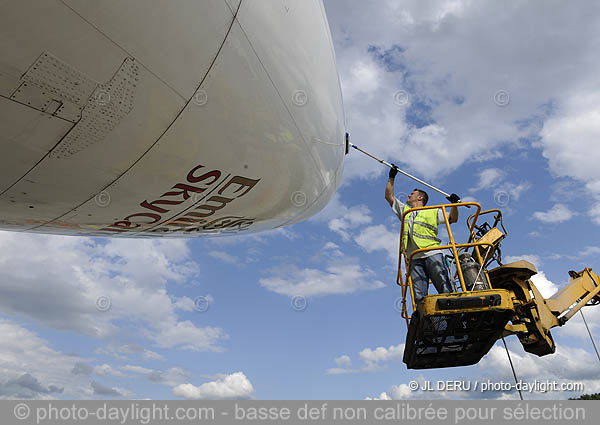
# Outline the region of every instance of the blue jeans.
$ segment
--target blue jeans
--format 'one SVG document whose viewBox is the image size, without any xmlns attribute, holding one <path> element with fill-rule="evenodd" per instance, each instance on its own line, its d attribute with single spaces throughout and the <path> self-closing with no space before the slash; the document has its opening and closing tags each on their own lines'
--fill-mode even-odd
<svg viewBox="0 0 600 425">
<path fill-rule="evenodd" d="M 439 294 L 452 292 L 451 286 L 448 274 L 448 270 L 443 254 L 436 254 L 428 257 L 417 259 L 412 261 L 411 269 L 411 274 L 413 289 L 415 304 L 417 304 L 424 296 L 428 295 L 429 280 L 431 280 Z"/>
</svg>

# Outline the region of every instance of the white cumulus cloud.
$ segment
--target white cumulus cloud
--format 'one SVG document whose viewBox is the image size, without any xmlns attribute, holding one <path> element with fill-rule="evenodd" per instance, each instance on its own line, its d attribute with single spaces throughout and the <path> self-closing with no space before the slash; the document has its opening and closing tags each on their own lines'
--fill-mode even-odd
<svg viewBox="0 0 600 425">
<path fill-rule="evenodd" d="M 100 376 L 124 376 L 123 373 L 117 370 L 113 369 L 111 365 L 107 364 L 102 364 L 104 365 L 99 365 L 94 367 L 93 372 L 95 375 Z"/>
<path fill-rule="evenodd" d="M 224 251 L 211 251 L 207 254 L 216 259 L 218 259 L 226 263 L 233 264 L 240 264 L 240 259 Z"/>
<path fill-rule="evenodd" d="M 381 250 L 387 253 L 388 258 L 393 261 L 397 261 L 399 253 L 399 233 L 390 231 L 385 225 L 379 225 L 364 227 L 359 234 L 354 237 L 354 240 L 361 248 L 370 253 L 377 250 Z"/>
<path fill-rule="evenodd" d="M 504 257 L 503 262 L 506 264 L 523 260 L 527 261 L 534 265 L 538 271 L 543 262 L 539 255 L 533 254 L 523 254 L 521 255 L 508 256 Z"/>
<path fill-rule="evenodd" d="M 17 323 L 0 318 L 0 335 L 2 335 L 2 344 L 0 344 L 0 398 L 19 398 L 42 399 L 54 398 L 58 396 L 75 399 L 92 398 L 92 392 L 89 387 L 89 375 L 95 370 L 82 358 L 74 355 L 66 354 L 52 347 L 49 342 Z"/>
<path fill-rule="evenodd" d="M 548 279 L 543 271 L 538 271 L 538 273 L 532 276 L 531 279 L 533 283 L 537 288 L 541 294 L 544 298 L 549 298 L 558 290 L 558 286 L 552 282 Z"/>
<path fill-rule="evenodd" d="M 365 400 L 392 400 L 392 399 L 386 392 L 382 392 L 378 397 L 372 397 L 374 398 L 368 397 L 366 397 Z"/>
<path fill-rule="evenodd" d="M 328 375 L 336 375 L 363 372 L 371 372 L 385 367 L 388 362 L 398 361 L 402 359 L 404 351 L 404 344 L 398 344 L 400 345 L 385 347 L 376 347 L 375 349 L 365 348 L 357 354 L 363 363 L 362 367 L 356 368 L 350 368 L 352 363 L 350 357 L 347 355 L 343 355 L 336 358 L 334 360 L 338 367 L 328 369 L 324 372 Z"/>
<path fill-rule="evenodd" d="M 544 211 L 534 212 L 533 216 L 538 220 L 547 223 L 559 223 L 567 221 L 571 219 L 575 214 L 566 205 L 562 204 L 555 204 L 551 209 L 545 212 Z"/>
<path fill-rule="evenodd" d="M 505 176 L 505 172 L 497 168 L 490 168 L 479 171 L 479 183 L 473 188 L 469 191 L 476 191 L 496 186 Z"/>
<path fill-rule="evenodd" d="M 260 284 L 267 289 L 280 294 L 292 296 L 318 296 L 332 294 L 348 294 L 363 290 L 372 290 L 381 288 L 385 286 L 382 282 L 374 278 L 374 272 L 368 269 L 363 269 L 356 259 L 348 258 L 343 261 L 331 261 L 324 270 L 306 268 L 302 270 L 295 266 L 283 266 L 272 269 L 270 276 L 259 279 Z"/>
<path fill-rule="evenodd" d="M 374 349 L 368 348 L 363 349 L 359 354 L 359 356 L 362 360 L 368 364 L 377 364 L 393 360 L 397 360 L 402 358 L 404 351 L 404 344 L 400 344 L 395 346 L 389 346 L 388 348 L 382 347 L 378 347 Z"/>
<path fill-rule="evenodd" d="M 338 366 L 343 367 L 347 367 L 351 366 L 351 362 L 352 364 L 350 357 L 347 355 L 343 355 L 334 359 L 334 361 Z"/>
<path fill-rule="evenodd" d="M 173 394 L 178 397 L 182 397 L 188 399 L 245 399 L 250 397 L 255 390 L 249 379 L 241 372 L 237 372 L 232 374 L 221 377 L 215 381 L 207 382 L 199 386 L 188 383 L 176 386 L 173 390 Z"/>
<path fill-rule="evenodd" d="M 101 240 L 86 238 L 0 232 L 0 263 L 11 267 L 0 267 L 0 280 L 6 283 L 0 286 L 0 309 L 7 315 L 35 320 L 43 326 L 74 332 L 96 338 L 116 337 L 122 330 L 114 324 L 117 320 L 135 318 L 139 324 L 135 331 L 147 337 L 149 342 L 164 348 L 180 348 L 198 351 L 207 350 L 220 350 L 218 343 L 227 336 L 222 329 L 208 326 L 203 327 L 189 321 L 179 321 L 177 310 L 189 310 L 193 304 L 191 299 L 170 297 L 167 291 L 167 283 L 182 283 L 197 274 L 199 268 L 190 258 L 189 250 L 185 241 L 142 240 L 120 239 Z M 22 252 L 36 252 L 36 255 L 23 256 Z"/>
</svg>

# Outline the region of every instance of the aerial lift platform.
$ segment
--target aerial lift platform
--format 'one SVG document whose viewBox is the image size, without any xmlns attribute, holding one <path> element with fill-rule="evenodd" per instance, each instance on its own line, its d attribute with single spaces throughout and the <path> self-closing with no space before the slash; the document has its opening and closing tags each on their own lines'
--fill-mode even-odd
<svg viewBox="0 0 600 425">
<path fill-rule="evenodd" d="M 526 351 L 541 356 L 556 352 L 550 329 L 562 325 L 584 306 L 600 304 L 600 279 L 589 267 L 579 272 L 570 271 L 570 282 L 550 298 L 545 299 L 530 279 L 537 273 L 535 266 L 523 260 L 504 265 L 501 261 L 500 243 L 508 235 L 502 223 L 502 212 L 497 209 L 481 211 L 481 205 L 472 202 L 414 208 L 406 211 L 403 216 L 400 237 L 400 251 L 397 280 L 402 292 L 402 302 L 401 315 L 406 321 L 408 329 L 403 360 L 409 369 L 424 369 L 463 366 L 475 364 L 487 353 L 498 339 L 510 335 L 516 335 Z M 448 294 L 428 295 L 415 306 L 410 268 L 415 253 L 441 248 L 450 252 L 446 257 L 450 267 L 450 276 L 456 291 Z M 407 215 L 414 211 L 442 208 L 449 239 L 448 245 L 419 249 L 407 256 L 402 242 Z M 456 243 L 450 226 L 446 207 L 476 207 L 476 212 L 467 219 L 469 238 L 468 243 Z M 476 224 L 481 217 L 490 217 L 493 213 L 494 223 Z M 489 270 L 491 262 L 496 262 L 499 266 Z M 407 296 L 410 295 L 410 314 L 407 305 Z M 401 268 L 404 261 L 404 274 Z"/>
</svg>

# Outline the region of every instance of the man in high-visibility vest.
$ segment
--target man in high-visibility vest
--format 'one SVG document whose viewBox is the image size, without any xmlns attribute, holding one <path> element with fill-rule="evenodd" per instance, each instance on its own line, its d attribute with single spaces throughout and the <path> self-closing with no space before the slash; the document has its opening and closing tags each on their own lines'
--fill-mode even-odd
<svg viewBox="0 0 600 425">
<path fill-rule="evenodd" d="M 428 294 L 429 279 L 432 281 L 439 294 L 452 292 L 447 266 L 444 259 L 443 250 L 429 250 L 414 255 L 412 260 L 411 271 L 412 282 L 415 304 Z M 438 232 L 438 224 L 445 224 L 441 208 L 415 211 L 407 215 L 405 221 L 403 239 L 404 249 L 408 256 L 417 249 L 439 246 L 441 241 L 437 236 Z M 397 173 L 397 168 L 393 163 L 385 189 L 385 198 L 388 202 L 397 216 L 401 221 L 404 212 L 409 209 L 426 206 L 428 199 L 427 193 L 417 188 L 409 195 L 405 205 L 394 196 L 394 180 Z M 458 221 L 458 207 L 452 206 L 449 216 L 449 223 L 454 223 Z M 460 199 L 455 193 L 446 198 L 452 203 L 457 203 Z"/>
</svg>

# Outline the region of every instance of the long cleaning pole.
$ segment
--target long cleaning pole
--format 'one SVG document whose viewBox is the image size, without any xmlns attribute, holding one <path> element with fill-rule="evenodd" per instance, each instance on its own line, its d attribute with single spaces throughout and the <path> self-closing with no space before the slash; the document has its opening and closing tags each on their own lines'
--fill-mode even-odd
<svg viewBox="0 0 600 425">
<path fill-rule="evenodd" d="M 353 144 L 348 141 L 348 145 L 353 148 L 363 153 L 381 163 L 391 168 L 395 168 L 398 172 L 416 181 L 433 190 L 447 197 L 451 195 L 435 187 L 412 175 L 398 168 L 393 166 L 389 163 L 384 160 L 380 159 L 365 151 Z"/>
</svg>

